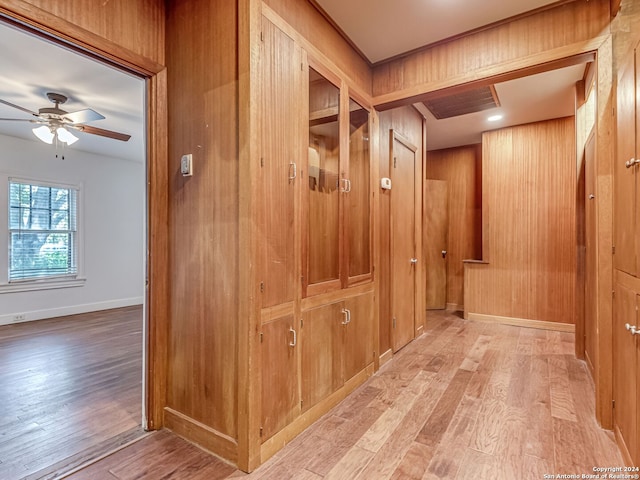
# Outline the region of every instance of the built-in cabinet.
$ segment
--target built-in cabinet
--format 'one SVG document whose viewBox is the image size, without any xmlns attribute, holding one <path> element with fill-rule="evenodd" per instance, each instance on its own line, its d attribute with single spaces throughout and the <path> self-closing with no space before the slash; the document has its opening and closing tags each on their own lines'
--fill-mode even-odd
<svg viewBox="0 0 640 480">
<path fill-rule="evenodd" d="M 373 372 L 376 323 L 371 232 L 372 190 L 370 135 L 372 121 L 368 102 L 350 87 L 341 75 L 310 54 L 286 32 L 263 16 L 261 26 L 259 61 L 259 145 L 260 165 L 258 202 L 260 238 L 258 272 L 260 295 L 260 350 L 261 388 L 260 435 L 263 460 L 300 431 Z"/>
<path fill-rule="evenodd" d="M 614 271 L 613 370 L 614 428 L 618 442 L 627 460 L 636 465 L 640 462 L 640 451 L 638 442 L 640 429 L 638 410 L 640 359 L 639 345 L 640 321 L 638 310 L 640 306 L 640 282 L 638 265 L 640 245 L 638 216 L 640 197 L 639 185 L 640 165 L 639 139 L 637 119 L 640 112 L 637 96 L 640 78 L 637 47 L 628 57 L 618 76 L 617 103 L 617 152 L 614 171 L 615 176 Z"/>
</svg>

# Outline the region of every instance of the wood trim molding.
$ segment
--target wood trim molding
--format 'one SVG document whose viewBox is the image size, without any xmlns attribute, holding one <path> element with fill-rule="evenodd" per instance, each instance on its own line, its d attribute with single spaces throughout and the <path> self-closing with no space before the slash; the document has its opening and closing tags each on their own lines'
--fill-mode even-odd
<svg viewBox="0 0 640 480">
<path fill-rule="evenodd" d="M 367 64 L 371 67 L 374 65 L 372 63 L 362 51 L 335 21 L 320 5 L 317 0 L 308 0 L 311 5 L 324 17 L 327 21 L 340 35 L 351 47 L 354 51 L 358 53 Z"/>
<path fill-rule="evenodd" d="M 145 77 L 149 77 L 162 71 L 164 67 L 152 60 L 135 53 L 107 39 L 24 1 L 8 0 L 3 0 L 0 9 L 0 19 L 43 38 L 81 53 L 88 53 L 98 57 L 103 61 L 121 69 L 125 68 Z"/>
<path fill-rule="evenodd" d="M 611 35 L 605 35 L 583 42 L 579 42 L 523 57 L 496 65 L 492 65 L 441 80 L 422 84 L 374 97 L 373 101 L 376 109 L 383 111 L 405 105 L 418 103 L 433 97 L 458 93 L 488 85 L 515 79 L 573 65 L 595 61 L 597 51 L 601 45 L 609 39 Z"/>
<path fill-rule="evenodd" d="M 238 444 L 234 439 L 223 434 L 199 422 L 168 407 L 165 407 L 165 427 L 182 437 L 225 459 L 237 463 L 238 455 Z"/>
<path fill-rule="evenodd" d="M 303 298 L 301 302 L 301 307 L 302 311 L 306 311 L 324 305 L 337 302 L 375 291 L 374 290 L 374 282 L 368 282 L 370 283 L 360 285 L 353 287 L 332 291 L 322 295 Z"/>
<path fill-rule="evenodd" d="M 381 367 L 388 362 L 393 358 L 393 353 L 391 349 L 390 349 L 380 355 L 379 359 L 380 367 Z"/>
<path fill-rule="evenodd" d="M 341 69 L 303 36 L 294 29 L 272 9 L 262 1 L 262 13 L 267 19 L 295 41 L 308 53 L 309 57 L 315 59 L 316 62 L 321 64 L 331 71 L 337 73 L 339 77 L 344 79 L 349 89 L 356 91 L 361 98 L 365 100 L 366 105 L 361 106 L 370 108 L 373 104 L 371 93 L 363 91 L 352 78 Z"/>
<path fill-rule="evenodd" d="M 536 320 L 507 317 L 474 313 L 467 313 L 465 318 L 472 321 L 487 323 L 492 323 L 539 329 L 575 333 L 575 325 L 564 323 L 560 323 Z"/>
<path fill-rule="evenodd" d="M 261 451 L 261 463 L 263 463 L 304 430 L 346 397 L 371 376 L 374 374 L 374 364 L 372 363 L 349 380 L 339 389 L 328 397 L 301 414 L 296 420 L 288 425 L 262 444 Z"/>
<path fill-rule="evenodd" d="M 379 61 L 372 64 L 374 68 L 384 64 L 398 60 L 438 46 L 453 42 L 478 33 L 496 28 L 543 12 L 549 10 L 574 2 L 575 0 L 560 0 L 553 3 L 513 16 L 455 35 L 443 39 L 411 50 Z M 342 35 L 342 30 L 338 30 Z M 315 3 L 313 0 L 310 3 Z M 350 42 L 348 38 L 345 39 Z"/>
<path fill-rule="evenodd" d="M 147 80 L 148 115 L 147 136 L 148 155 L 147 162 L 148 188 L 148 267 L 149 283 L 147 297 L 147 324 L 148 328 L 146 368 L 146 403 L 148 428 L 153 429 L 161 428 L 163 424 L 163 408 L 166 404 L 168 344 L 169 257 L 169 211 L 168 182 L 169 170 L 167 162 L 168 148 L 167 71 L 165 70 Z"/>
</svg>

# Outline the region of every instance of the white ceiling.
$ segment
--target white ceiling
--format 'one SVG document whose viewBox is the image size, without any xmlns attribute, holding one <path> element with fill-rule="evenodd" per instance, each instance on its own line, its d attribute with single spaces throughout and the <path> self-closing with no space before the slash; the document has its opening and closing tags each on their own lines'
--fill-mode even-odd
<svg viewBox="0 0 640 480">
<path fill-rule="evenodd" d="M 575 109 L 575 83 L 583 78 L 586 65 L 580 64 L 494 85 L 501 107 L 441 120 L 436 120 L 423 104 L 415 104 L 427 119 L 427 149 L 432 150 L 472 144 L 481 142 L 481 135 L 484 131 L 574 115 Z M 501 113 L 504 119 L 494 122 L 488 122 L 487 117 Z"/>
<path fill-rule="evenodd" d="M 335 22 L 368 59 L 373 63 L 470 31 L 495 22 L 558 2 L 553 0 L 375 0 L 314 0 Z M 574 87 L 576 82 L 582 78 L 585 68 L 584 64 L 495 85 L 501 104 L 501 108 L 440 120 L 436 120 L 423 104 L 415 104 L 427 119 L 427 149 L 432 150 L 481 142 L 481 131 L 573 115 L 575 102 Z M 493 123 L 486 121 L 487 117 L 496 113 L 504 114 L 503 120 Z"/>
<path fill-rule="evenodd" d="M 557 0 L 372 0 L 315 0 L 358 47 L 372 63 L 380 61 L 447 38 L 557 2 Z"/>
<path fill-rule="evenodd" d="M 132 135 L 128 142 L 121 141 L 72 130 L 79 139 L 76 143 L 65 148 L 67 157 L 77 150 L 140 162 L 145 160 L 144 114 L 145 108 L 145 84 L 143 80 L 16 29 L 0 23 L 0 99 L 7 101 L 37 112 L 39 108 L 54 106 L 46 97 L 47 91 L 65 94 L 70 99 L 60 107 L 69 112 L 89 108 L 93 109 L 107 118 L 88 124 L 96 127 Z M 25 122 L 0 121 L 0 134 L 22 138 L 39 142 L 31 131 L 36 125 Z M 0 118 L 34 118 L 29 114 L 0 103 Z"/>
</svg>

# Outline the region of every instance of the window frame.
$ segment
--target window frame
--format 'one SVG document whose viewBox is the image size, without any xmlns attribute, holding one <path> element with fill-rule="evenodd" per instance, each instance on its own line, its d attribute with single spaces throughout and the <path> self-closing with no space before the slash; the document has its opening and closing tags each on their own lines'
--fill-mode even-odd
<svg viewBox="0 0 640 480">
<path fill-rule="evenodd" d="M 7 175 L 6 180 L 6 206 L 5 210 L 6 220 L 5 224 L 7 229 L 6 240 L 7 244 L 6 267 L 6 272 L 0 284 L 0 293 L 5 293 L 51 289 L 82 286 L 86 281 L 83 268 L 84 262 L 83 207 L 82 203 L 83 197 L 83 184 L 71 184 L 60 181 L 46 180 Z M 10 197 L 11 185 L 15 183 L 71 190 L 75 191 L 76 226 L 74 234 L 74 248 L 76 272 L 72 274 L 64 274 L 24 278 L 10 279 L 11 259 L 12 252 L 11 245 L 11 236 L 13 231 L 10 227 L 10 219 L 11 201 Z"/>
</svg>

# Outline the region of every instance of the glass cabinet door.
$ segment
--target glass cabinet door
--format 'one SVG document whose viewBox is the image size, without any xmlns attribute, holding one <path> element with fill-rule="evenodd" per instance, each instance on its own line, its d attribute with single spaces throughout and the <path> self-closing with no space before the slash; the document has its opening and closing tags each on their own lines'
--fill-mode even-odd
<svg viewBox="0 0 640 480">
<path fill-rule="evenodd" d="M 371 272 L 370 213 L 371 205 L 370 180 L 369 112 L 353 99 L 349 99 L 349 155 L 348 196 L 348 209 L 347 222 L 345 227 L 348 240 L 348 274 L 350 279 Z"/>
<path fill-rule="evenodd" d="M 308 167 L 307 256 L 307 283 L 311 285 L 340 279 L 340 146 L 339 123 L 340 89 L 310 66 L 309 73 L 309 134 Z"/>
</svg>

